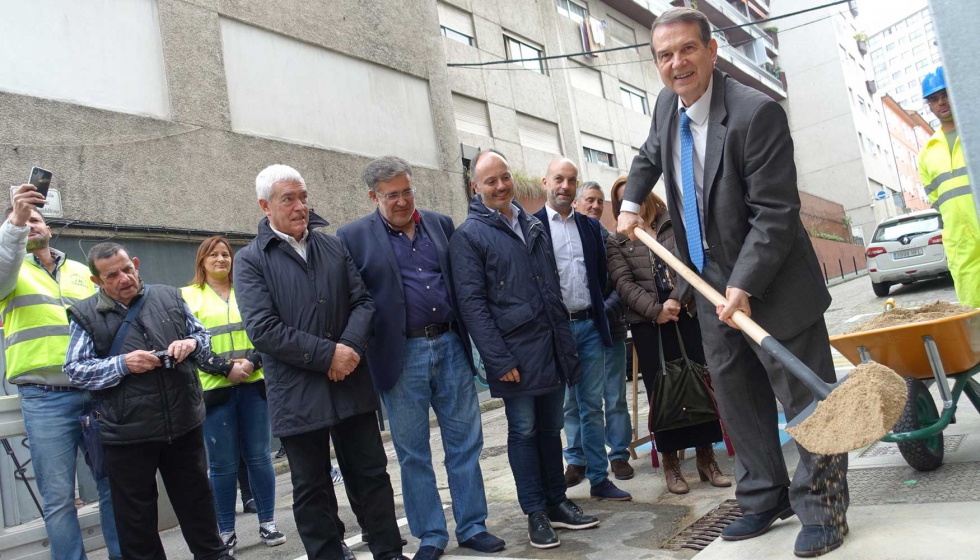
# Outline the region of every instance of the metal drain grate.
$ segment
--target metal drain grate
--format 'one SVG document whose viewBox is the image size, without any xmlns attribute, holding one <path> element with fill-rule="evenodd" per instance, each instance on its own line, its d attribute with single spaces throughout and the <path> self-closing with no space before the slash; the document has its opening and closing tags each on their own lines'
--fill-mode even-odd
<svg viewBox="0 0 980 560">
<path fill-rule="evenodd" d="M 879 441 L 871 446 L 859 455 L 860 458 L 864 458 L 888 456 L 899 456 L 900 454 L 897 444 Z M 943 439 L 944 449 L 945 453 L 949 453 L 956 452 L 966 435 L 945 435 Z"/>
<path fill-rule="evenodd" d="M 727 500 L 685 529 L 670 539 L 662 548 L 672 550 L 679 550 L 683 549 L 699 551 L 704 549 L 720 536 L 723 529 L 742 515 L 736 500 Z"/>
</svg>

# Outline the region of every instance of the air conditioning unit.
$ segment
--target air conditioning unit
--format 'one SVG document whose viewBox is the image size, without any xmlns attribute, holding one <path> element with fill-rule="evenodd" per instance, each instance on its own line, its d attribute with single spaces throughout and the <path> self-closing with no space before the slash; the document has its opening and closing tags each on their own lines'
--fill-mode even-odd
<svg viewBox="0 0 980 560">
<path fill-rule="evenodd" d="M 877 91 L 878 90 L 877 85 L 875 80 L 867 80 L 866 82 L 866 86 L 869 93 L 869 95 L 874 95 Z"/>
</svg>

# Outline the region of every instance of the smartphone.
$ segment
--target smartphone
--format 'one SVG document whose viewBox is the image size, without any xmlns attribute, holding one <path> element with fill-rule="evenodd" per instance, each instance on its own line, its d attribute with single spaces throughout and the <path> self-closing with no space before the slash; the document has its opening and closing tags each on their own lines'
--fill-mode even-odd
<svg viewBox="0 0 980 560">
<path fill-rule="evenodd" d="M 29 181 L 43 197 L 47 198 L 51 180 L 53 175 L 50 171 L 35 166 L 32 169 Z M 45 204 L 36 204 L 41 209 Z"/>
</svg>

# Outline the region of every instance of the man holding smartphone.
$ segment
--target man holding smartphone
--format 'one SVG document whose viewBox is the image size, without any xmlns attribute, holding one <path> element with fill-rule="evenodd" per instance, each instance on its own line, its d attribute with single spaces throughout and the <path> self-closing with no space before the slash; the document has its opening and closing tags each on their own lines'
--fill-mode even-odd
<svg viewBox="0 0 980 560">
<path fill-rule="evenodd" d="M 51 232 L 39 210 L 46 198 L 30 183 L 17 188 L 0 230 L 0 314 L 3 319 L 7 381 L 17 386 L 30 447 L 31 459 L 43 505 L 43 516 L 53 558 L 74 560 L 86 558 L 74 500 L 77 450 L 82 444 L 82 431 L 78 417 L 92 409 L 89 392 L 72 387 L 62 370 L 68 346 L 68 321 L 65 308 L 95 293 L 88 269 L 84 264 L 67 259 L 65 254 L 49 246 Z M 97 480 L 102 531 L 111 559 L 122 559 L 117 537 L 108 479 Z"/>
</svg>

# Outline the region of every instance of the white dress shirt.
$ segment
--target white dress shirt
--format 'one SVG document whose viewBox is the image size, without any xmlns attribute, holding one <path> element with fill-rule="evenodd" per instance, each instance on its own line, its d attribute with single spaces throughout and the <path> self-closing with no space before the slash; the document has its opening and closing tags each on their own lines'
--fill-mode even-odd
<svg viewBox="0 0 980 560">
<path fill-rule="evenodd" d="M 693 165 L 696 197 L 701 218 L 702 242 L 707 249 L 705 238 L 703 194 L 704 166 L 708 127 L 708 118 L 711 104 L 713 81 L 712 77 L 705 92 L 692 106 L 687 109 L 693 141 Z M 683 187 L 681 157 L 680 118 L 680 111 L 684 106 L 682 101 L 678 96 L 678 107 L 672 123 L 672 181 L 667 181 L 668 185 L 673 184 L 675 191 L 675 205 L 683 221 Z M 629 201 L 622 201 L 621 211 L 639 213 L 640 204 Z M 660 161 L 653 164 L 660 165 Z"/>
<path fill-rule="evenodd" d="M 546 205 L 546 211 L 549 221 L 552 243 L 560 280 L 561 295 L 568 310 L 571 313 L 591 308 L 591 300 L 588 288 L 588 280 L 584 256 L 584 249 L 579 231 L 574 216 L 574 210 L 570 212 L 568 217 L 563 219 L 557 211 Z"/>
<path fill-rule="evenodd" d="M 295 250 L 304 261 L 307 261 L 307 240 L 309 232 L 308 230 L 304 230 L 303 235 L 300 241 L 298 241 L 293 237 L 277 230 L 272 226 L 270 220 L 270 227 L 275 234 L 282 239 L 288 242 L 291 247 Z"/>
<path fill-rule="evenodd" d="M 520 240 L 526 244 L 526 241 L 521 227 L 519 221 L 519 217 L 521 209 L 511 202 L 511 217 L 507 217 L 505 213 L 499 212 L 499 213 L 504 222 L 513 230 L 520 239 Z"/>
</svg>

